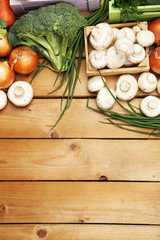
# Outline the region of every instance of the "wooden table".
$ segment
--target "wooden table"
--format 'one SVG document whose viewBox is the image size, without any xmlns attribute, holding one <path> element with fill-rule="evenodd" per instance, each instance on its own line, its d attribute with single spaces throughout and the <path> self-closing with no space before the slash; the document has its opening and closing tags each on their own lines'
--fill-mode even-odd
<svg viewBox="0 0 160 240">
<path fill-rule="evenodd" d="M 104 117 L 94 112 L 86 107 L 87 97 L 92 97 L 90 104 L 95 107 L 95 95 L 88 92 L 87 87 L 88 79 L 85 72 L 85 59 L 83 59 L 80 74 L 80 81 L 77 85 L 72 104 L 56 127 L 51 131 L 51 126 L 57 121 L 60 111 L 60 102 L 64 87 L 53 94 L 49 95 L 56 75 L 50 69 L 44 69 L 34 80 L 32 84 L 34 91 L 34 99 L 30 105 L 24 108 L 18 108 L 9 103 L 5 109 L 0 112 L 0 240 L 35 240 L 39 239 L 58 240 L 160 240 L 160 143 L 159 139 L 145 135 L 123 130 L 115 126 L 102 124 L 99 120 L 104 120 Z M 108 85 L 115 88 L 117 77 L 106 77 Z M 15 80 L 24 80 L 29 82 L 33 74 L 27 76 L 17 75 Z M 113 109 L 120 110 L 116 104 Z M 135 104 L 139 103 L 140 99 L 136 99 Z"/>
</svg>

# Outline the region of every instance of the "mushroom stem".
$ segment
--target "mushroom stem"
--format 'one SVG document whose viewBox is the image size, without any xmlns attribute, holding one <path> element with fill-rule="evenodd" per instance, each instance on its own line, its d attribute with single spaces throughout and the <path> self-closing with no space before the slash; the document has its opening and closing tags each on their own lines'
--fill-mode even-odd
<svg viewBox="0 0 160 240">
<path fill-rule="evenodd" d="M 158 105 L 156 101 L 152 99 L 150 101 L 149 99 L 148 106 L 150 109 L 156 109 Z"/>
<path fill-rule="evenodd" d="M 125 81 L 123 81 L 122 83 L 121 81 L 120 87 L 121 91 L 126 92 L 130 89 L 131 85 L 129 82 Z"/>
<path fill-rule="evenodd" d="M 24 91 L 23 87 L 19 86 L 16 86 L 14 90 L 14 94 L 17 96 L 22 96 L 24 93 Z"/>
</svg>

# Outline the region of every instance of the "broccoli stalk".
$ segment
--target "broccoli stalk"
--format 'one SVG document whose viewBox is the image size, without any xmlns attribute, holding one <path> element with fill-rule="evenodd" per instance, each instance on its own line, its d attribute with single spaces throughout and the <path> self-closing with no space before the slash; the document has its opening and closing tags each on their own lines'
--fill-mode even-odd
<svg viewBox="0 0 160 240">
<path fill-rule="evenodd" d="M 76 36 L 79 29 L 87 24 L 87 22 L 85 18 L 79 14 L 79 12 L 77 8 L 70 4 L 64 3 L 62 2 L 55 5 L 50 5 L 46 7 L 42 7 L 36 10 L 33 10 L 19 18 L 10 28 L 8 35 L 8 40 L 10 44 L 14 46 L 21 45 L 25 45 L 30 46 L 33 50 L 37 51 L 47 58 L 51 63 L 54 69 L 57 73 L 61 68 L 63 62 L 67 51 L 73 38 Z M 66 71 L 72 55 L 72 50 L 68 57 L 63 65 L 63 71 Z"/>
</svg>

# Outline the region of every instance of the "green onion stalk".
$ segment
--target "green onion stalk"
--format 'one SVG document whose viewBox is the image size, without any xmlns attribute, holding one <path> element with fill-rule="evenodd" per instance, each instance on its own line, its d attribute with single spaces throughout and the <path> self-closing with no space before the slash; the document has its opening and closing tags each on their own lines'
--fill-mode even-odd
<svg viewBox="0 0 160 240">
<path fill-rule="evenodd" d="M 104 80 L 103 79 L 100 71 L 99 71 L 101 78 L 109 92 L 115 100 L 117 103 L 126 113 L 121 113 L 106 109 L 101 108 L 99 109 L 94 108 L 90 106 L 89 105 L 89 98 L 87 101 L 87 107 L 92 110 L 96 112 L 105 116 L 106 116 L 106 121 L 100 121 L 101 123 L 108 124 L 112 124 L 119 127 L 119 128 L 134 132 L 146 134 L 150 136 L 151 135 L 156 137 L 160 137 L 160 117 L 158 117 L 150 118 L 141 113 L 136 111 L 137 107 L 133 106 L 131 103 L 132 100 L 136 98 L 139 94 L 139 93 L 133 98 L 127 102 L 129 107 L 129 108 L 124 107 L 116 98 L 111 91 Z M 134 128 L 142 128 L 139 130 Z"/>
<path fill-rule="evenodd" d="M 59 83 L 58 86 L 49 93 L 50 94 L 61 88 L 64 83 L 66 82 L 65 90 L 64 91 L 62 95 L 61 102 L 61 111 L 60 115 L 58 119 L 51 129 L 52 130 L 58 123 L 61 119 L 65 112 L 69 107 L 72 101 L 77 82 L 79 78 L 79 73 L 82 59 L 82 55 L 84 47 L 84 28 L 80 28 L 77 35 L 73 40 L 66 54 L 61 67 L 58 73 L 55 81 L 53 86 L 56 86 L 55 85 L 61 74 L 63 70 L 63 67 L 68 58 L 71 54 L 72 51 L 72 54 L 71 59 L 67 69 L 63 74 Z M 109 0 L 101 0 L 100 7 L 100 8 L 92 13 L 86 18 L 87 22 L 87 26 L 93 26 L 107 19 L 108 15 Z M 52 67 L 49 66 L 43 62 L 43 63 L 38 65 L 38 68 L 37 73 L 39 73 L 43 67 L 48 67 L 53 70 Z M 67 94 L 67 98 L 63 108 L 62 104 L 65 94 Z M 76 63 L 76 54 L 79 49 L 79 52 L 78 63 Z"/>
</svg>

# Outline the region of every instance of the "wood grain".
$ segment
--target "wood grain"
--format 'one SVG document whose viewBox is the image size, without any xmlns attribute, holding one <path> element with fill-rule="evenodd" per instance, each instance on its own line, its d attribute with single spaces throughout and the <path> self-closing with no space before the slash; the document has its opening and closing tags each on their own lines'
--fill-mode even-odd
<svg viewBox="0 0 160 240">
<path fill-rule="evenodd" d="M 160 183 L 135 183 L 129 182 L 125 183 L 115 182 L 111 183 L 103 182 L 0 182 L 0 223 L 79 223 L 117 223 L 140 224 L 160 224 Z"/>
<path fill-rule="evenodd" d="M 61 240 L 101 240 L 135 240 L 139 239 L 148 240 L 160 240 L 160 230 L 159 226 L 149 226 L 119 225 L 94 225 L 82 224 L 84 225 L 76 224 L 69 225 L 65 224 L 45 224 L 23 225 L 25 224 L 20 225 L 14 224 L 16 225 L 0 225 L 0 240 L 29 240 L 27 239 L 35 240 L 39 239 L 54 240 L 52 239 Z"/>
<path fill-rule="evenodd" d="M 105 124 L 100 123 L 99 121 L 105 121 L 105 117 L 91 110 L 86 107 L 87 99 L 73 99 L 72 103 L 57 126 L 51 131 L 51 127 L 55 124 L 59 117 L 60 113 L 60 99 L 34 99 L 28 107 L 22 108 L 15 107 L 10 102 L 5 109 L 0 112 L 0 124 L 1 128 L 0 133 L 0 138 L 107 138 L 150 138 L 150 135 L 141 134 L 128 131 L 118 128 L 117 126 Z M 113 108 L 113 111 L 124 112 L 116 103 Z M 95 99 L 91 99 L 89 105 L 96 108 L 96 103 Z M 140 99 L 136 99 L 132 104 L 139 106 Z M 127 107 L 126 103 L 122 104 Z"/>
<path fill-rule="evenodd" d="M 105 180 L 150 181 L 160 181 L 160 164 L 159 141 L 155 140 L 138 141 L 134 140 L 126 140 L 120 141 L 121 140 L 74 139 L 50 139 L 39 139 L 31 140 L 27 139 L 23 140 L 9 139 L 4 140 L 0 139 L 0 167 L 1 171 L 0 176 L 0 180 Z"/>
<path fill-rule="evenodd" d="M 62 88 L 51 94 L 47 94 L 53 90 L 53 85 L 57 75 L 58 74 L 47 68 L 45 68 L 41 73 L 37 75 L 37 77 L 33 80 L 32 84 L 34 91 L 34 96 L 37 97 L 48 97 L 46 98 L 55 97 L 61 97 L 64 91 L 66 83 L 62 87 Z M 94 93 L 90 93 L 87 88 L 87 84 L 88 80 L 92 77 L 87 77 L 86 72 L 86 64 L 85 59 L 83 59 L 81 65 L 79 79 L 81 80 L 77 82 L 77 83 L 74 95 L 76 97 L 96 96 L 96 94 Z M 105 76 L 106 82 L 109 87 L 115 90 L 116 88 L 116 83 L 118 79 L 119 76 Z M 34 70 L 34 72 L 28 75 L 23 75 L 17 74 L 16 77 L 16 81 L 20 80 L 30 82 L 35 72 Z M 155 91 L 151 93 L 148 95 L 153 95 L 158 96 L 159 94 Z M 141 96 L 145 96 L 149 94 L 144 93 L 141 93 L 140 97 Z M 134 74 L 137 80 L 140 74 Z M 61 79 L 60 77 L 57 83 L 56 87 L 57 86 Z M 38 61 L 42 62 L 42 59 Z"/>
</svg>

